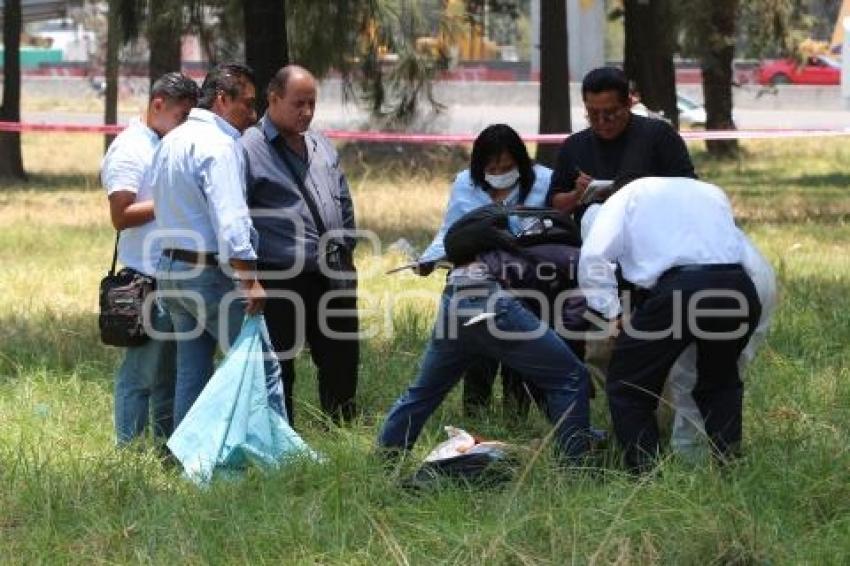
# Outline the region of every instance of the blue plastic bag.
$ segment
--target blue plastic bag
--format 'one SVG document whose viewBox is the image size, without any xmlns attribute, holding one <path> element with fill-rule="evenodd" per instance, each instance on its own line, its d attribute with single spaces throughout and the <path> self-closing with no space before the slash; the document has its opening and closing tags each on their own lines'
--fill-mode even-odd
<svg viewBox="0 0 850 566">
<path fill-rule="evenodd" d="M 263 316 L 252 316 L 247 318 L 234 344 L 196 401 L 168 441 L 167 446 L 183 466 L 188 477 L 197 483 L 207 483 L 216 469 L 239 470 L 250 464 L 273 467 L 289 454 L 300 453 L 316 459 L 315 454 L 289 425 L 285 415 L 279 371 L 267 377 L 264 361 L 265 352 L 270 351 L 268 336 Z"/>
</svg>

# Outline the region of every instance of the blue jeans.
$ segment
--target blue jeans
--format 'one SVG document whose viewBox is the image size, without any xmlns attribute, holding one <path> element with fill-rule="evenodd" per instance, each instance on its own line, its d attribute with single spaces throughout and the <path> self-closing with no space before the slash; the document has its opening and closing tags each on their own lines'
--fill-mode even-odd
<svg viewBox="0 0 850 566">
<path fill-rule="evenodd" d="M 556 426 L 556 439 L 561 455 L 568 459 L 579 458 L 589 448 L 589 376 L 587 370 L 561 338 L 543 323 L 516 298 L 494 284 L 484 289 L 466 289 L 449 285 L 444 290 L 436 324 L 415 381 L 392 407 L 379 436 L 379 445 L 388 448 L 411 449 L 427 420 L 470 365 L 482 356 L 499 361 L 515 370 L 542 391 L 545 401 L 544 411 L 550 422 Z M 495 317 L 463 326 L 481 312 L 495 313 Z M 522 333 L 522 336 L 506 336 L 505 333 Z"/>
<path fill-rule="evenodd" d="M 238 337 L 245 315 L 245 301 L 237 293 L 234 280 L 226 275 L 219 267 L 208 266 L 198 267 L 186 262 L 163 256 L 160 260 L 157 272 L 158 290 L 163 293 L 161 299 L 170 317 L 176 336 L 176 379 L 174 399 L 174 428 L 179 425 L 211 377 L 214 371 L 214 354 L 218 345 L 226 352 Z M 281 369 L 273 355 L 266 355 L 265 360 L 268 389 L 282 392 Z M 273 409 L 285 416 L 281 395 L 269 396 Z M 266 353 L 271 351 L 267 334 L 264 341 Z M 223 299 L 231 292 L 232 299 L 226 305 Z M 188 278 L 187 273 L 194 271 L 198 273 Z"/>
<path fill-rule="evenodd" d="M 144 345 L 126 348 L 124 359 L 115 377 L 114 402 L 114 415 L 117 440 L 118 445 L 123 445 L 144 434 L 151 416 L 153 420 L 153 435 L 158 438 L 166 438 L 171 434 L 172 428 L 175 373 L 175 345 L 173 341 L 149 339 Z M 150 323 L 153 328 L 161 332 L 171 332 L 171 321 L 164 309 L 156 303 L 152 309 Z"/>
</svg>

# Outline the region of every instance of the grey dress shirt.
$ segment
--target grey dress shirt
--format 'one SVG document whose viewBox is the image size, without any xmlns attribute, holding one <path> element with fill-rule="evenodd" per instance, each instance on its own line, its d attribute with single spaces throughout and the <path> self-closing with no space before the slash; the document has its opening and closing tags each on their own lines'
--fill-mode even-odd
<svg viewBox="0 0 850 566">
<path fill-rule="evenodd" d="M 247 198 L 254 225 L 259 234 L 258 260 L 285 270 L 296 264 L 297 253 L 304 253 L 304 272 L 318 271 L 318 241 L 320 235 L 310 210 L 304 200 L 293 176 L 274 144 L 280 133 L 265 115 L 256 125 L 245 132 L 239 142 L 245 151 Z M 283 145 L 279 144 L 310 193 L 328 231 L 343 231 L 345 244 L 352 250 L 355 242 L 353 232 L 356 228 L 353 206 L 347 181 L 340 168 L 338 154 L 328 139 L 320 133 L 311 130 L 305 133 L 307 151 L 306 161 Z"/>
</svg>

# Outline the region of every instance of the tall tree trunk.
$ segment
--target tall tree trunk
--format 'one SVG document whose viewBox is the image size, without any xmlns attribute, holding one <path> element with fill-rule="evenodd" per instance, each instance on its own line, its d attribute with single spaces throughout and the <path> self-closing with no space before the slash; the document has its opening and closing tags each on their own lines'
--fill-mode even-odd
<svg viewBox="0 0 850 566">
<path fill-rule="evenodd" d="M 546 0 L 541 2 L 540 27 L 540 45 L 541 57 L 539 107 L 539 130 L 540 134 L 567 132 L 572 131 L 570 108 L 569 73 L 566 0 Z M 537 144 L 536 159 L 539 163 L 552 167 L 556 160 L 558 149 L 556 144 Z"/>
<path fill-rule="evenodd" d="M 0 121 L 20 122 L 21 75 L 20 70 L 20 37 L 22 25 L 21 0 L 5 0 L 3 8 L 3 36 L 4 40 L 3 83 L 3 99 L 0 111 Z M 20 132 L 0 132 L 0 177 L 25 180 L 26 176 L 23 166 Z"/>
<path fill-rule="evenodd" d="M 706 130 L 717 130 L 736 129 L 732 116 L 733 102 L 732 89 L 734 48 L 736 21 L 739 4 L 738 0 L 703 0 L 703 9 L 708 10 L 710 15 L 710 25 L 705 40 L 708 47 L 701 61 L 703 89 L 707 117 L 706 122 Z M 737 140 L 714 140 L 706 142 L 708 152 L 715 157 L 728 158 L 737 156 L 739 147 Z"/>
<path fill-rule="evenodd" d="M 149 77 L 151 87 L 156 79 L 168 72 L 181 70 L 182 35 L 184 24 L 183 2 L 174 0 L 150 0 L 149 11 L 149 21 L 147 31 L 148 42 L 150 47 L 149 68 Z"/>
<path fill-rule="evenodd" d="M 259 116 L 265 111 L 267 104 L 265 91 L 270 80 L 277 71 L 289 63 L 286 25 L 285 0 L 244 0 L 243 4 L 244 14 L 246 63 L 255 71 L 257 94 L 257 109 Z M 320 29 L 315 33 L 323 33 Z"/>
<path fill-rule="evenodd" d="M 108 11 L 108 24 L 105 69 L 105 80 L 106 84 L 104 122 L 107 126 L 117 124 L 118 104 L 119 55 L 121 41 L 121 22 L 120 18 L 121 0 L 109 0 Z M 104 151 L 106 151 L 116 135 L 112 134 L 106 134 L 104 138 Z"/>
<path fill-rule="evenodd" d="M 628 77 L 634 84 L 647 108 L 654 111 L 662 111 L 678 128 L 678 112 L 676 102 L 675 70 L 673 60 L 676 32 L 675 20 L 670 0 L 625 0 L 625 71 Z"/>
</svg>

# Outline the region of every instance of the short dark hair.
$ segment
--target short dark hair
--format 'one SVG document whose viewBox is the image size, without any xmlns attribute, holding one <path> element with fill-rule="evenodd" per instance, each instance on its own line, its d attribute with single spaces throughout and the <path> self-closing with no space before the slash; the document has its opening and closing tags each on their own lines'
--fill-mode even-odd
<svg viewBox="0 0 850 566">
<path fill-rule="evenodd" d="M 492 189 L 485 179 L 485 167 L 492 159 L 497 158 L 504 152 L 508 152 L 513 158 L 517 165 L 520 176 L 520 202 L 523 202 L 533 186 L 535 179 L 534 168 L 526 147 L 519 135 L 514 129 L 505 124 L 494 124 L 485 128 L 474 141 L 471 156 L 470 175 L 476 186 L 488 190 Z"/>
<path fill-rule="evenodd" d="M 200 108 L 211 109 L 217 95 L 222 92 L 234 99 L 239 96 L 246 82 L 255 84 L 255 76 L 253 70 L 246 65 L 238 63 L 225 63 L 216 66 L 207 74 L 201 87 L 201 94 L 198 104 Z"/>
<path fill-rule="evenodd" d="M 622 103 L 628 102 L 630 93 L 629 86 L 629 82 L 625 73 L 620 68 L 607 66 L 594 69 L 587 73 L 584 78 L 582 84 L 582 98 L 585 99 L 588 93 L 597 94 L 610 91 L 616 91 Z"/>
<path fill-rule="evenodd" d="M 178 101 L 191 100 L 193 105 L 196 104 L 200 96 L 200 89 L 195 81 L 191 78 L 178 72 L 169 72 L 156 79 L 150 89 L 149 102 L 158 97 L 164 98 L 170 101 Z"/>
</svg>

